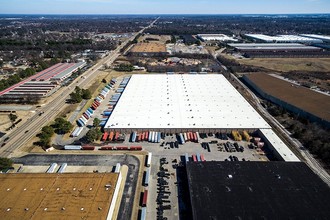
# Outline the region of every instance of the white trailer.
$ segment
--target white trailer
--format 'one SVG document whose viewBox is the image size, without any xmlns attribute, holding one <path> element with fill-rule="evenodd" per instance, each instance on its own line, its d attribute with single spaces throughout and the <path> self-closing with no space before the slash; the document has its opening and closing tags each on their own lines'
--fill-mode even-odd
<svg viewBox="0 0 330 220">
<path fill-rule="evenodd" d="M 152 154 L 153 153 L 149 152 L 147 158 L 147 164 L 146 162 L 147 167 L 150 167 L 151 164 Z"/>
</svg>

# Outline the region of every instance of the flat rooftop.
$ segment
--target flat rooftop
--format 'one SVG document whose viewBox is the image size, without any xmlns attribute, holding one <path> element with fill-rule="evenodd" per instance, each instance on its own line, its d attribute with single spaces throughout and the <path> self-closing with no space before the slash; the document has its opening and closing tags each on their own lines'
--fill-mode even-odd
<svg viewBox="0 0 330 220">
<path fill-rule="evenodd" d="M 272 96 L 277 98 L 285 102 L 297 107 L 318 117 L 325 120 L 330 121 L 330 96 L 317 92 L 302 86 L 295 85 L 289 82 L 267 74 L 259 73 L 255 73 L 251 74 L 247 74 L 243 77 L 246 77 L 254 84 L 265 93 Z M 303 101 L 301 100 L 303 96 Z"/>
<path fill-rule="evenodd" d="M 130 80 L 105 126 L 105 128 L 114 129 L 132 129 L 143 128 L 147 129 L 168 128 L 192 128 L 196 129 L 211 128 L 238 129 L 248 129 L 271 128 L 268 124 L 240 94 L 222 74 L 208 74 L 204 75 L 186 74 L 139 74 L 132 76 Z"/>
<path fill-rule="evenodd" d="M 118 178 L 118 174 L 114 173 L 101 173 L 59 174 L 19 174 L 0 174 L 0 213 L 1 219 L 21 219 L 19 220 L 41 219 L 106 219 L 107 217 L 111 201 Z M 111 184 L 110 190 L 106 190 L 105 184 Z"/>
<path fill-rule="evenodd" d="M 307 46 L 303 44 L 293 43 L 283 43 L 279 44 L 273 43 L 233 43 L 228 45 L 235 48 L 239 50 L 320 50 L 322 49 L 317 47 L 311 46 Z"/>
<path fill-rule="evenodd" d="M 272 129 L 260 129 L 259 132 L 261 132 L 263 136 L 267 139 L 268 143 L 270 143 L 277 152 L 283 159 L 284 161 L 289 162 L 297 162 L 301 161 L 299 159 L 288 147 L 274 132 Z"/>
<path fill-rule="evenodd" d="M 302 162 L 233 162 L 229 161 L 220 162 L 213 161 L 209 162 L 188 162 L 187 167 L 188 182 L 192 207 L 193 220 L 218 219 L 313 219 L 324 220 L 329 219 L 330 213 L 330 188 Z M 228 178 L 230 174 L 233 178 Z"/>
<path fill-rule="evenodd" d="M 133 46 L 133 47 L 130 51 L 130 52 L 137 53 L 152 53 L 167 52 L 165 44 L 157 43 L 138 43 Z"/>
<path fill-rule="evenodd" d="M 257 39 L 262 40 L 268 42 L 292 42 L 311 43 L 322 43 L 323 41 L 319 39 L 311 38 L 302 36 L 294 35 L 279 35 L 273 36 L 261 34 L 245 34 L 246 36 Z"/>
</svg>

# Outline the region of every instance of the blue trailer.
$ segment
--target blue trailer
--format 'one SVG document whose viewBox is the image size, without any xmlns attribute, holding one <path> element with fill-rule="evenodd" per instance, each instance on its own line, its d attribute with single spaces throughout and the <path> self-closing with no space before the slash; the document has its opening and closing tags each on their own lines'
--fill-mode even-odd
<svg viewBox="0 0 330 220">
<path fill-rule="evenodd" d="M 184 144 L 185 142 L 183 136 L 183 134 L 181 132 L 179 135 L 181 144 Z"/>
<path fill-rule="evenodd" d="M 79 127 L 83 127 L 84 125 L 84 123 L 79 119 L 78 118 L 77 123 Z"/>
<path fill-rule="evenodd" d="M 132 132 L 131 141 L 131 142 L 135 142 L 136 140 L 137 133 L 136 132 Z"/>
<path fill-rule="evenodd" d="M 197 153 L 197 161 L 200 162 L 201 162 L 201 157 L 200 153 Z"/>
<path fill-rule="evenodd" d="M 86 109 L 92 114 L 95 112 L 90 108 Z"/>
<path fill-rule="evenodd" d="M 161 132 L 158 132 L 157 135 L 157 143 L 160 143 L 161 137 Z"/>
</svg>

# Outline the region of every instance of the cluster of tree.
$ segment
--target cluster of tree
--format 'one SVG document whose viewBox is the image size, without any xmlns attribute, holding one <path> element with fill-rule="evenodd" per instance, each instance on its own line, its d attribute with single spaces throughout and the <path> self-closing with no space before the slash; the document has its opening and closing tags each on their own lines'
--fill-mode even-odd
<svg viewBox="0 0 330 220">
<path fill-rule="evenodd" d="M 13 85 L 18 83 L 24 79 L 33 75 L 36 73 L 35 69 L 31 68 L 26 68 L 28 69 L 22 70 L 16 74 L 11 75 L 6 79 L 4 79 L 0 80 L 0 91 L 1 91 Z"/>
<path fill-rule="evenodd" d="M 124 63 L 121 64 L 113 69 L 117 70 L 115 71 L 128 72 L 132 72 L 134 69 L 133 65 L 129 64 L 122 64 Z"/>
<path fill-rule="evenodd" d="M 51 139 L 52 137 L 55 133 L 60 134 L 65 134 L 71 131 L 73 127 L 73 126 L 70 122 L 65 119 L 61 117 L 62 118 L 56 118 L 54 123 L 52 125 L 43 127 L 41 131 L 42 132 L 37 135 L 39 137 L 39 141 L 37 143 L 35 143 L 44 148 L 49 148 L 51 145 Z"/>
<path fill-rule="evenodd" d="M 90 143 L 95 141 L 96 140 L 100 140 L 102 136 L 102 131 L 101 133 L 100 127 L 99 125 L 101 121 L 97 118 L 96 117 L 93 121 L 93 125 L 94 127 L 87 132 L 86 137 L 87 142 L 89 142 Z"/>
<path fill-rule="evenodd" d="M 0 97 L 0 104 L 18 103 L 19 104 L 38 104 L 41 98 L 42 97 L 38 96 L 32 94 L 28 94 L 24 96 L 11 97 L 1 96 Z"/>
<path fill-rule="evenodd" d="M 267 72 L 268 70 L 264 68 L 260 67 L 256 67 L 242 64 L 239 63 L 233 59 L 229 59 L 223 56 L 219 55 L 217 58 L 219 62 L 220 62 L 227 67 L 230 71 L 234 73 L 239 72 Z"/>
<path fill-rule="evenodd" d="M 308 32 L 309 33 L 330 34 L 330 28 L 328 24 L 330 21 L 330 16 L 326 15 L 321 15 L 316 17 L 305 15 L 307 16 L 293 15 L 285 17 L 280 17 L 276 15 L 272 16 L 256 16 L 234 15 L 212 15 L 208 16 L 200 15 L 183 16 L 175 15 L 170 15 L 166 16 L 162 16 L 155 25 L 147 30 L 149 34 L 165 34 L 170 35 L 191 34 L 210 33 L 208 34 L 221 33 L 229 35 L 235 34 L 239 35 L 241 33 L 261 33 L 274 35 L 277 34 L 288 34 L 304 33 Z"/>
<path fill-rule="evenodd" d="M 315 155 L 319 158 L 328 166 L 330 165 L 330 129 L 325 128 L 320 125 L 316 123 L 312 123 L 306 119 L 298 116 L 292 113 L 287 111 L 283 108 L 270 102 L 266 102 L 266 105 L 268 112 L 278 119 L 292 134 L 294 138 L 297 138 L 310 152 Z"/>
<path fill-rule="evenodd" d="M 0 158 L 0 171 L 4 171 L 8 169 L 12 168 L 13 162 L 11 159 L 7 158 Z"/>
<path fill-rule="evenodd" d="M 37 144 L 42 147 L 47 148 L 49 148 L 51 145 L 51 139 L 54 134 L 54 130 L 52 126 L 46 126 L 42 128 L 41 133 L 38 134 L 39 140 Z"/>
<path fill-rule="evenodd" d="M 88 89 L 81 89 L 81 88 L 77 86 L 75 89 L 75 91 L 70 94 L 70 102 L 73 103 L 79 103 L 83 100 L 81 99 L 90 99 L 92 96 L 91 91 Z"/>
</svg>

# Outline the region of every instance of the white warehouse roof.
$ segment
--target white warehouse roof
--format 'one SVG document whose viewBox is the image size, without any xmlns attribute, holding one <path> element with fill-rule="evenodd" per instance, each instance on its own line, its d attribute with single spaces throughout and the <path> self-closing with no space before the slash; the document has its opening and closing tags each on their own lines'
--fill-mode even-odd
<svg viewBox="0 0 330 220">
<path fill-rule="evenodd" d="M 319 39 L 326 42 L 330 42 L 330 36 L 323 35 L 309 34 L 301 34 L 300 36 L 312 38 L 317 39 Z"/>
<path fill-rule="evenodd" d="M 284 161 L 289 162 L 296 162 L 300 161 L 298 157 L 288 148 L 286 144 L 284 144 L 282 140 L 274 133 L 272 129 L 260 129 L 260 131 L 264 137 L 264 138 L 268 140 L 268 141 L 272 146 L 278 153 L 283 159 Z"/>
<path fill-rule="evenodd" d="M 206 41 L 237 41 L 237 39 L 228 36 L 223 34 L 198 34 L 197 36 L 203 40 Z"/>
<path fill-rule="evenodd" d="M 190 74 L 182 75 L 150 74 L 141 74 L 132 76 L 121 97 L 104 128 L 122 128 L 126 129 L 141 128 L 193 128 L 197 129 L 206 128 L 247 129 L 270 128 L 267 123 L 227 80 L 223 75 L 218 74 L 196 75 Z"/>
<path fill-rule="evenodd" d="M 319 39 L 314 39 L 312 38 L 295 35 L 282 35 L 272 36 L 260 34 L 246 34 L 246 36 L 256 39 L 261 40 L 267 42 L 287 43 L 291 43 L 289 42 L 296 43 L 322 43 L 323 41 Z"/>
</svg>

